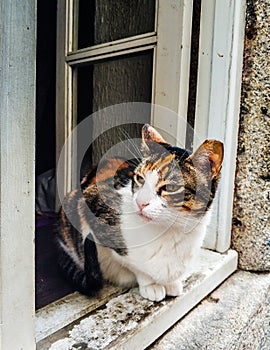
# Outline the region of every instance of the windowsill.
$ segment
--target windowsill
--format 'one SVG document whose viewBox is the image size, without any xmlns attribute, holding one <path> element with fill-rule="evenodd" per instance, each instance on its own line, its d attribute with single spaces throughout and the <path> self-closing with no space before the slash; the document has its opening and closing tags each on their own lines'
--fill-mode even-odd
<svg viewBox="0 0 270 350">
<path fill-rule="evenodd" d="M 154 303 L 140 297 L 136 288 L 121 295 L 121 290 L 109 286 L 104 289 L 98 298 L 87 298 L 79 294 L 75 293 L 45 307 L 37 312 L 36 330 L 37 346 L 38 350 L 48 349 L 50 345 L 54 343 L 53 350 L 67 349 L 73 345 L 85 343 L 91 348 L 100 349 L 110 348 L 115 346 L 127 349 L 137 349 L 138 343 L 142 349 L 148 346 L 213 290 L 232 273 L 237 269 L 237 253 L 231 250 L 224 254 L 202 249 L 198 265 L 199 269 L 186 280 L 184 294 L 176 298 L 169 298 L 159 303 Z M 84 316 L 84 320 L 75 326 L 75 321 Z M 59 341 L 57 346 L 54 342 Z"/>
<path fill-rule="evenodd" d="M 77 292 L 73 293 L 58 300 L 40 309 L 36 313 L 36 341 L 38 342 L 43 339 L 84 316 L 95 310 L 105 304 L 111 299 L 124 292 L 125 291 L 113 286 L 106 285 L 99 294 L 98 298 L 89 298 Z"/>
</svg>

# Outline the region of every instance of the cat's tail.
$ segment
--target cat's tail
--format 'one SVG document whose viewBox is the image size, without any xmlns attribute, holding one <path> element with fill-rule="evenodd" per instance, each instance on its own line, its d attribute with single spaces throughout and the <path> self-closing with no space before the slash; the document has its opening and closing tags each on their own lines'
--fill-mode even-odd
<svg viewBox="0 0 270 350">
<path fill-rule="evenodd" d="M 67 280 L 71 282 L 75 289 L 84 294 L 88 296 L 93 296 L 102 288 L 103 284 L 103 279 L 98 260 L 96 245 L 94 241 L 90 235 L 88 235 L 83 244 L 83 257 L 79 257 L 76 251 L 68 249 L 66 245 L 60 239 L 60 252 L 58 261 L 62 273 Z"/>
</svg>

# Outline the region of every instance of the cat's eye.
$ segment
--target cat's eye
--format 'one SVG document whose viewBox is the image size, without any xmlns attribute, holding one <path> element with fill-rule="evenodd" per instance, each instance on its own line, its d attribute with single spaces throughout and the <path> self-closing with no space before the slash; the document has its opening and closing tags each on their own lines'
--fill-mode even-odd
<svg viewBox="0 0 270 350">
<path fill-rule="evenodd" d="M 167 185 L 166 186 L 166 191 L 169 192 L 176 192 L 180 190 L 181 188 L 181 186 L 173 184 L 169 184 Z"/>
<path fill-rule="evenodd" d="M 163 186 L 159 189 L 160 194 L 162 192 L 172 193 L 175 193 L 181 191 L 181 186 L 174 184 L 167 184 Z"/>
<path fill-rule="evenodd" d="M 135 180 L 136 184 L 140 186 L 143 185 L 145 181 L 144 177 L 143 177 L 138 174 L 137 173 L 134 177 L 134 182 Z"/>
</svg>

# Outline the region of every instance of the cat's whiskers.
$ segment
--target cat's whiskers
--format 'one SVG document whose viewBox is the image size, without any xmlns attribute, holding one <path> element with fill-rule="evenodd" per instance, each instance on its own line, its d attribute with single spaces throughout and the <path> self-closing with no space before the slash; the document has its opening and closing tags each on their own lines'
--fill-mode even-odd
<svg viewBox="0 0 270 350">
<path fill-rule="evenodd" d="M 140 161 L 140 159 L 138 155 L 132 150 L 131 150 L 129 146 L 128 148 L 125 141 L 128 141 L 125 139 L 120 139 L 121 144 L 129 151 L 134 158 L 135 159 L 138 161 Z M 136 165 L 138 164 L 133 163 Z"/>
<path fill-rule="evenodd" d="M 133 155 L 138 160 L 143 158 L 143 155 L 140 149 L 136 144 L 132 138 L 130 136 L 127 131 L 122 128 L 121 127 L 120 131 L 124 137 L 124 140 L 120 138 L 121 142 L 123 142 L 125 145 L 125 141 L 128 141 L 133 148 L 133 149 L 135 152 L 135 153 L 130 150 L 130 148 L 126 147 Z M 136 152 L 137 154 L 137 155 L 135 154 Z"/>
<path fill-rule="evenodd" d="M 164 213 L 163 214 L 163 218 L 167 220 L 171 219 L 173 221 L 178 224 L 184 224 L 188 223 L 192 224 L 196 222 L 198 222 L 198 218 L 196 218 L 190 215 L 185 214 L 183 218 L 183 214 L 182 216 L 181 212 L 177 212 L 173 210 L 168 210 Z"/>
</svg>

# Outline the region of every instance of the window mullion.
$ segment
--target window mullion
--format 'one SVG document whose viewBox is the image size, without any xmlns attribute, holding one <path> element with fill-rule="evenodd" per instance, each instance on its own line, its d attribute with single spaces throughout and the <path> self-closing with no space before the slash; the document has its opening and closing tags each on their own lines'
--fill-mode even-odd
<svg viewBox="0 0 270 350">
<path fill-rule="evenodd" d="M 71 25 L 72 21 L 71 8 L 72 1 L 60 0 L 58 1 L 57 24 L 57 55 L 56 84 L 56 162 L 59 158 L 65 141 L 70 133 L 73 125 L 72 114 L 72 69 L 65 61 L 65 57 L 72 44 Z M 63 182 L 57 185 L 64 187 L 59 191 L 68 192 L 71 188 L 71 178 L 72 178 L 70 170 L 71 168 L 70 163 L 72 155 L 72 145 L 68 144 L 63 150 L 66 161 L 66 165 L 64 169 L 61 169 Z M 59 205 L 58 200 L 56 200 L 56 208 Z"/>
<path fill-rule="evenodd" d="M 103 49 L 94 51 L 90 50 L 86 52 L 73 54 L 67 56 L 66 61 L 70 66 L 72 66 L 84 63 L 96 61 L 125 55 L 152 49 L 155 47 L 155 38 L 153 38 L 143 45 L 139 46 L 134 46 L 129 47 L 128 45 L 123 45 L 122 47 L 118 47 L 114 49 L 110 49 L 106 50 Z"/>
<path fill-rule="evenodd" d="M 104 53 L 108 53 L 124 49 L 135 47 L 142 46 L 156 42 L 156 32 L 149 32 L 144 34 L 134 36 L 113 41 L 104 43 L 77 50 L 70 50 L 67 55 L 68 59 L 73 59 L 73 57 L 86 57 L 89 55 L 98 55 L 100 52 Z"/>
<path fill-rule="evenodd" d="M 155 88 L 155 92 L 153 101 L 155 104 L 164 106 L 178 114 L 179 118 L 174 118 L 170 121 L 160 113 L 158 108 L 153 110 L 153 124 L 171 136 L 171 142 L 184 146 L 186 134 L 186 126 L 188 99 L 189 73 L 191 38 L 192 16 L 193 1 L 187 0 L 183 0 L 179 2 L 171 1 L 164 0 L 160 0 L 158 4 L 157 31 L 158 40 L 155 55 L 155 73 L 154 71 L 155 80 L 154 84 Z"/>
</svg>

